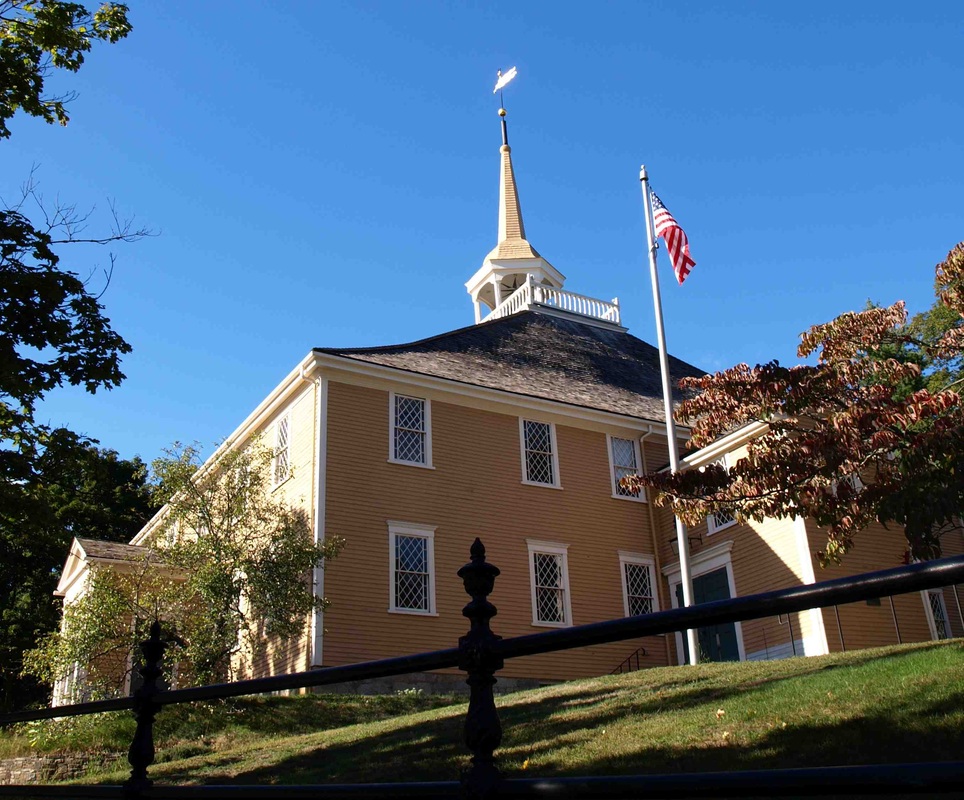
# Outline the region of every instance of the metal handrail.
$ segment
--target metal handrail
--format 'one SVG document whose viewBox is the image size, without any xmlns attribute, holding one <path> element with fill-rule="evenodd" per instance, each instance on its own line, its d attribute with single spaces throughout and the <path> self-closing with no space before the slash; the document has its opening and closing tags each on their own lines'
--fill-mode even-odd
<svg viewBox="0 0 964 800">
<path fill-rule="evenodd" d="M 0 724 L 129 708 L 135 709 L 137 727 L 128 758 L 132 766 L 131 778 L 122 786 L 0 786 L 0 796 L 205 799 L 295 797 L 354 798 L 369 797 L 570 797 L 591 798 L 688 796 L 729 797 L 822 794 L 832 790 L 880 793 L 957 791 L 964 782 L 964 762 L 683 774 L 505 780 L 496 766 L 494 754 L 503 736 L 491 689 L 505 659 L 751 619 L 955 584 L 964 581 L 964 555 L 799 587 L 501 640 L 488 625 L 497 610 L 488 600 L 500 570 L 485 560 L 485 549 L 477 538 L 471 549 L 472 560 L 458 571 L 472 600 L 462 609 L 472 626 L 457 648 L 259 679 L 162 692 L 156 686 L 164 649 L 159 622 L 153 624 L 151 638 L 144 643 L 144 683 L 135 696 L 0 716 Z M 223 786 L 153 786 L 146 771 L 154 759 L 153 718 L 161 705 L 323 685 L 455 666 L 467 672 L 470 696 L 465 735 L 474 757 L 461 782 L 332 785 L 303 787 Z"/>
<path fill-rule="evenodd" d="M 943 586 L 964 582 L 964 555 L 812 584 L 707 603 L 693 606 L 502 639 L 492 646 L 502 659 L 550 652 L 754 619 Z M 459 648 L 441 650 L 255 679 L 158 692 L 153 700 L 158 706 L 336 684 L 354 680 L 371 679 L 458 666 Z M 0 715 L 0 725 L 26 721 L 130 709 L 134 707 L 134 697 L 125 697 Z"/>
<path fill-rule="evenodd" d="M 619 664 L 610 674 L 622 674 L 626 672 L 636 671 L 640 670 L 640 659 L 646 656 L 647 652 L 645 647 L 639 647 Z M 632 669 L 632 665 L 635 660 L 635 670 Z"/>
</svg>

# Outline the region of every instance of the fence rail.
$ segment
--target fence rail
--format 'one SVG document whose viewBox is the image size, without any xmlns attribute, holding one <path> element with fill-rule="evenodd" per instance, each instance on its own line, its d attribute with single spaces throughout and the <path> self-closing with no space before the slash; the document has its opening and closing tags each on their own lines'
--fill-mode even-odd
<svg viewBox="0 0 964 800">
<path fill-rule="evenodd" d="M 230 683 L 167 691 L 156 689 L 165 646 L 158 621 L 152 625 L 151 638 L 144 643 L 144 682 L 133 697 L 77 704 L 0 716 L 0 724 L 128 709 L 134 709 L 137 727 L 128 758 L 132 767 L 131 778 L 122 786 L 0 786 L 0 796 L 169 798 L 269 798 L 275 795 L 328 797 L 566 797 L 579 798 L 690 796 L 767 796 L 821 794 L 832 791 L 884 794 L 959 791 L 964 784 L 964 762 L 708 773 L 544 779 L 503 779 L 494 756 L 503 736 L 492 690 L 505 659 L 758 618 L 955 584 L 964 581 L 964 556 L 667 611 L 504 639 L 491 632 L 490 621 L 497 611 L 488 599 L 500 570 L 486 560 L 484 546 L 477 538 L 471 549 L 471 560 L 457 572 L 472 600 L 462 610 L 470 622 L 470 631 L 459 640 L 459 647 L 382 660 Z M 153 718 L 164 705 L 302 688 L 453 667 L 465 670 L 470 691 L 464 736 L 473 760 L 460 781 L 296 787 L 242 786 L 154 786 L 147 772 L 154 759 Z"/>
</svg>

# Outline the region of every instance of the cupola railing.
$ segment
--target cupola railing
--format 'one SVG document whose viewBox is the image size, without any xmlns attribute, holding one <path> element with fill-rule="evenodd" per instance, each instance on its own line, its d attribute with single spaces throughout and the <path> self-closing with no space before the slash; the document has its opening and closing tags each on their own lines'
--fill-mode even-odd
<svg viewBox="0 0 964 800">
<path fill-rule="evenodd" d="M 536 283 L 530 274 L 526 281 L 500 303 L 482 321 L 495 320 L 534 307 L 540 307 L 558 310 L 593 319 L 620 325 L 620 311 L 618 298 L 608 301 L 597 299 L 540 283 Z"/>
</svg>

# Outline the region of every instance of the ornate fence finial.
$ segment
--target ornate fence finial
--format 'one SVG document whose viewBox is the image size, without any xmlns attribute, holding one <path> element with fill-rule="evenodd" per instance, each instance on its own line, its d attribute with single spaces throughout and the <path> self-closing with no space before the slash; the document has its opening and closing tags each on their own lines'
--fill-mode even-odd
<svg viewBox="0 0 964 800">
<path fill-rule="evenodd" d="M 485 560 L 485 547 L 477 537 L 470 549 L 471 560 L 457 572 L 472 599 L 461 611 L 470 621 L 470 631 L 459 639 L 460 654 L 459 667 L 468 673 L 467 683 L 470 688 L 470 699 L 465 725 L 465 740 L 473 754 L 471 766 L 463 773 L 462 780 L 464 794 L 473 800 L 484 800 L 495 796 L 502 775 L 495 764 L 494 752 L 501 742 L 502 730 L 493 697 L 494 673 L 504 666 L 503 659 L 494 653 L 493 646 L 502 638 L 491 631 L 490 621 L 497 613 L 497 609 L 487 599 L 494 587 L 494 580 L 500 573 L 499 569 Z"/>
<path fill-rule="evenodd" d="M 150 637 L 141 643 L 143 663 L 139 670 L 143 682 L 134 694 L 135 703 L 134 712 L 137 724 L 133 740 L 129 749 L 128 760 L 132 768 L 130 777 L 124 784 L 127 796 L 135 796 L 152 785 L 153 781 L 148 777 L 147 770 L 154 760 L 155 754 L 153 731 L 153 724 L 158 707 L 153 698 L 158 693 L 157 682 L 162 673 L 161 665 L 166 647 L 161 635 L 161 625 L 159 620 L 155 619 L 150 628 Z"/>
</svg>

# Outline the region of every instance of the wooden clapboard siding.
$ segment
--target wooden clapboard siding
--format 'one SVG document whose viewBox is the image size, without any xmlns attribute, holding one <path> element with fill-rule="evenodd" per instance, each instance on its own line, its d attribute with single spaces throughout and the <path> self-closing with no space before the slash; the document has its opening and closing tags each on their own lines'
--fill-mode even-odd
<svg viewBox="0 0 964 800">
<path fill-rule="evenodd" d="M 314 488 L 316 477 L 315 457 L 317 390 L 314 384 L 305 382 L 304 388 L 254 431 L 248 443 L 259 440 L 262 445 L 274 449 L 277 426 L 282 418 L 288 416 L 290 478 L 271 490 L 271 498 L 304 510 L 308 520 L 312 520 Z M 239 679 L 272 675 L 304 670 L 310 668 L 310 619 L 306 618 L 303 634 L 289 640 L 265 634 L 261 635 L 261 646 L 252 652 L 248 648 L 236 658 L 234 666 Z"/>
<path fill-rule="evenodd" d="M 740 594 L 756 594 L 800 585 L 805 582 L 802 572 L 794 522 L 788 518 L 738 524 L 716 534 L 711 539 L 730 533 L 735 540 L 733 559 L 735 577 Z M 791 655 L 804 655 L 804 637 L 812 632 L 808 611 L 743 622 L 742 629 L 746 658 L 761 659 Z M 794 637 L 791 643 L 791 628 Z"/>
<path fill-rule="evenodd" d="M 865 602 L 847 604 L 823 610 L 823 615 L 829 648 L 833 652 L 894 644 L 899 640 L 905 643 L 931 640 L 932 636 L 924 604 L 925 600 L 920 591 L 894 596 L 892 609 L 888 598 L 882 599 L 879 607 Z M 831 565 L 823 569 L 815 565 L 818 580 L 826 580 L 847 575 L 896 567 L 903 563 L 907 544 L 902 528 L 896 525 L 886 527 L 874 524 L 855 535 L 855 547 L 844 556 L 840 565 Z M 944 589 L 945 603 L 952 632 L 956 635 L 964 635 L 953 587 Z M 944 555 L 958 555 L 964 552 L 964 541 L 958 532 L 943 537 Z M 827 535 L 814 525 L 808 522 L 807 529 L 812 552 L 816 552 L 824 547 Z"/>
<path fill-rule="evenodd" d="M 527 538 L 567 545 L 573 623 L 580 624 L 623 616 L 623 602 L 617 550 L 652 555 L 652 538 L 646 504 L 612 498 L 606 434 L 557 423 L 556 438 L 562 489 L 523 485 L 518 415 L 459 405 L 438 397 L 431 398 L 433 469 L 389 463 L 389 391 L 332 381 L 329 389 L 326 518 L 326 533 L 344 537 L 347 546 L 326 571 L 326 594 L 334 603 L 325 616 L 325 666 L 454 646 L 467 627 L 460 611 L 469 599 L 455 573 L 468 559 L 470 545 L 477 535 L 485 542 L 489 559 L 502 570 L 491 599 L 500 610 L 492 625 L 499 635 L 512 636 L 544 630 L 532 624 Z M 389 612 L 389 520 L 435 527 L 436 617 Z M 609 672 L 640 645 L 646 646 L 648 665 L 665 663 L 662 639 L 654 638 L 509 661 L 501 675 L 556 680 Z M 400 385 L 395 389 L 416 396 L 425 395 Z"/>
<path fill-rule="evenodd" d="M 289 416 L 289 455 L 290 477 L 272 491 L 272 498 L 282 500 L 311 514 L 315 473 L 314 458 L 315 442 L 316 390 L 313 384 L 305 383 L 305 390 L 297 395 L 259 428 L 257 432 L 263 445 L 273 449 L 275 445 L 277 425 L 283 417 Z"/>
<path fill-rule="evenodd" d="M 518 410 L 510 402 L 472 400 L 439 390 L 429 391 L 380 379 L 355 382 L 338 375 L 329 382 L 325 533 L 346 539 L 346 550 L 326 568 L 326 594 L 334 604 L 325 615 L 324 664 L 330 666 L 455 646 L 467 625 L 460 611 L 468 600 L 456 575 L 476 535 L 486 543 L 489 560 L 503 570 L 491 599 L 500 610 L 492 625 L 499 635 L 514 636 L 548 629 L 533 625 L 527 538 L 568 546 L 570 604 L 574 625 L 621 617 L 624 612 L 618 550 L 654 557 L 659 608 L 672 608 L 671 588 L 659 569 L 679 562 L 671 510 L 613 497 L 606 434 L 637 439 L 640 432 L 551 414 L 521 412 L 524 418 L 554 423 L 561 489 L 523 484 Z M 809 523 L 802 532 L 791 518 L 738 524 L 709 535 L 705 522 L 690 529 L 692 558 L 724 542 L 733 542 L 729 557 L 738 596 L 799 585 L 810 578 L 803 551 L 817 551 L 822 535 Z M 389 612 L 389 520 L 434 528 L 436 617 Z M 288 413 L 292 477 L 271 493 L 311 514 L 318 468 L 315 457 L 318 402 L 316 386 L 308 383 L 254 432 L 273 447 L 277 421 Z M 641 645 L 647 650 L 642 667 L 677 662 L 674 635 L 513 660 L 500 673 L 506 676 L 557 680 L 608 673 Z M 389 391 L 427 398 L 431 403 L 433 469 L 389 462 Z M 847 650 L 897 642 L 889 601 L 878 607 L 855 603 L 838 609 Z M 815 571 L 817 581 L 895 565 L 904 549 L 902 533 L 875 528 L 860 536 L 872 544 L 848 555 L 842 567 Z M 257 676 L 308 668 L 311 664 L 311 621 L 306 619 L 304 635 L 285 642 L 268 637 L 267 648 L 245 660 L 243 674 Z M 830 651 L 841 649 L 835 613 L 830 609 L 790 615 L 797 654 L 820 651 L 825 638 Z M 786 616 L 742 623 L 743 653 L 758 659 L 792 653 Z M 903 641 L 923 641 L 931 637 L 920 592 L 893 598 Z M 652 471 L 668 461 L 663 439 L 653 436 L 642 443 L 643 466 Z M 948 587 L 944 594 L 951 631 L 964 635 L 959 608 L 964 594 Z M 947 555 L 964 551 L 964 540 L 959 534 L 946 545 Z"/>
<path fill-rule="evenodd" d="M 286 639 L 282 639 L 274 635 L 263 635 L 262 642 L 263 646 L 254 653 L 246 652 L 236 665 L 236 679 L 257 678 L 306 670 L 308 655 L 307 651 L 309 642 L 307 624 L 303 636 Z"/>
</svg>

